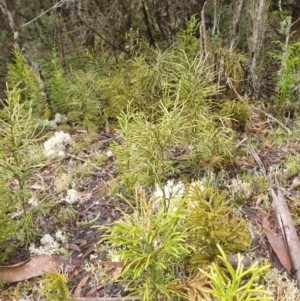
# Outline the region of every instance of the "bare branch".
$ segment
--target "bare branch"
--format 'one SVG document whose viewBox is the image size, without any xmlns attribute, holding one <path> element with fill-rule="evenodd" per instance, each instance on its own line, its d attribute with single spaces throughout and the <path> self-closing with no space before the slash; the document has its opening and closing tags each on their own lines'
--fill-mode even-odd
<svg viewBox="0 0 300 301">
<path fill-rule="evenodd" d="M 0 0 L 0 7 L 4 16 L 8 21 L 10 27 L 14 35 L 14 43 L 16 50 L 18 50 L 21 54 L 22 47 L 20 38 L 20 34 L 19 32 L 20 28 L 15 22 L 10 12 L 7 8 L 6 4 L 4 0 Z M 28 65 L 33 69 L 37 76 L 41 92 L 46 104 L 49 105 L 50 103 L 47 93 L 47 92 L 43 76 L 39 67 L 38 64 L 27 55 L 23 52 L 22 54 L 23 56 L 24 62 Z"/>
<path fill-rule="evenodd" d="M 30 21 L 20 26 L 23 27 L 24 27 L 32 23 L 50 11 L 62 6 L 65 2 L 68 2 L 65 0 L 61 0 L 61 1 L 57 3 L 53 6 L 51 7 L 47 10 L 42 13 L 41 14 Z"/>
</svg>

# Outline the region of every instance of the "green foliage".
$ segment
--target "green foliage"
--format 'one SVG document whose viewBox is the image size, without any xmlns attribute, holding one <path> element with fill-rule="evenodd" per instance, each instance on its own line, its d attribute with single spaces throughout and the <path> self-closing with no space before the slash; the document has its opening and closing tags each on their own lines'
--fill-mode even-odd
<svg viewBox="0 0 300 301">
<path fill-rule="evenodd" d="M 235 270 L 233 267 L 228 261 L 225 253 L 219 245 L 217 246 L 221 255 L 218 256 L 222 263 L 223 268 L 217 263 L 212 264 L 208 273 L 202 270 L 200 271 L 209 278 L 212 284 L 212 289 L 206 291 L 220 301 L 262 301 L 273 300 L 271 293 L 263 289 L 263 288 L 259 283 L 260 278 L 266 273 L 269 268 L 269 266 L 260 265 L 256 262 L 248 268 L 244 267 L 242 258 L 239 254 L 237 267 Z"/>
<path fill-rule="evenodd" d="M 87 129 L 98 127 L 102 127 L 105 123 L 106 117 L 104 114 L 104 110 L 105 104 L 101 97 L 101 86 L 99 81 L 95 72 L 86 72 L 79 70 L 72 73 L 68 79 L 66 90 L 65 106 L 64 104 L 65 109 L 68 113 L 69 118 L 74 122 L 83 125 Z"/>
<path fill-rule="evenodd" d="M 178 48 L 184 50 L 189 53 L 191 53 L 194 57 L 199 51 L 199 47 L 200 43 L 198 37 L 197 39 L 197 34 L 199 31 L 200 22 L 196 15 L 192 15 L 189 21 L 186 22 L 186 28 L 180 30 L 176 37 L 176 41 L 178 44 Z"/>
<path fill-rule="evenodd" d="M 212 112 L 212 101 L 208 99 L 218 93 L 217 86 L 212 83 L 214 76 L 206 65 L 206 59 L 200 55 L 191 58 L 183 51 L 169 51 L 168 56 L 164 56 L 164 66 L 158 75 L 161 79 L 148 83 L 151 88 L 148 92 L 150 97 L 153 87 L 159 84 L 153 91 L 160 91 L 160 97 L 153 95 L 146 108 L 137 105 L 138 99 L 133 98 L 125 113 L 118 115 L 119 129 L 118 135 L 120 144 L 115 144 L 114 148 L 118 170 L 128 190 L 132 189 L 134 183 L 138 181 L 144 185 L 160 183 L 182 168 L 191 168 L 197 172 L 200 164 L 211 170 L 216 167 L 224 165 L 231 156 L 232 147 L 233 131 L 225 126 L 228 117 L 218 116 Z M 183 149 L 181 155 L 174 153 L 174 149 Z M 143 86 L 143 82 L 139 81 L 137 87 Z M 133 83 L 135 78 L 131 78 Z"/>
<path fill-rule="evenodd" d="M 189 121 L 194 122 L 194 129 L 192 132 L 190 127 L 189 130 L 191 131 L 186 134 L 187 144 L 190 145 L 190 156 L 187 162 L 187 166 L 194 170 L 197 176 L 200 176 L 199 171 L 199 164 L 207 169 L 209 173 L 215 168 L 225 166 L 229 161 L 232 156 L 234 149 L 232 142 L 234 138 L 234 133 L 231 129 L 226 127 L 225 124 L 228 123 L 228 118 L 224 118 L 216 116 L 212 113 L 208 115 L 202 115 L 200 110 L 195 118 Z"/>
<path fill-rule="evenodd" d="M 52 52 L 52 62 L 51 60 L 53 70 L 51 74 L 51 76 L 48 82 L 49 82 L 49 93 L 51 100 L 51 111 L 54 113 L 58 112 L 62 113 L 66 113 L 66 93 L 68 85 L 67 81 L 65 77 L 63 68 L 60 64 L 55 47 Z"/>
<path fill-rule="evenodd" d="M 7 246 L 9 240 L 17 236 L 18 241 L 27 245 L 31 242 L 34 237 L 33 224 L 33 216 L 44 207 L 44 204 L 34 208 L 29 208 L 28 201 L 31 196 L 28 190 L 30 183 L 31 175 L 36 169 L 36 165 L 43 160 L 43 156 L 34 154 L 35 144 L 42 138 L 39 138 L 43 130 L 32 116 L 32 110 L 31 103 L 25 102 L 21 103 L 21 90 L 15 87 L 12 91 L 7 91 L 7 102 L 0 101 L 3 108 L 2 112 L 6 119 L 0 119 L 0 193 L 1 197 L 0 208 L 0 214 L 1 218 L 0 225 L 0 246 Z M 6 250 L 2 254 L 5 258 Z"/>
<path fill-rule="evenodd" d="M 237 97 L 236 92 L 231 88 L 233 88 L 237 91 L 240 91 L 245 76 L 245 72 L 243 66 L 247 65 L 249 61 L 249 55 L 243 52 L 230 50 L 219 47 L 212 52 L 214 56 L 212 59 L 216 67 L 218 79 L 218 83 L 222 85 L 228 85 L 228 80 L 229 78 L 233 87 L 229 87 L 229 89 L 225 92 L 227 97 Z"/>
<path fill-rule="evenodd" d="M 292 155 L 288 157 L 284 165 L 287 170 L 293 174 L 297 174 L 298 170 L 299 172 L 300 162 L 300 157 L 298 156 L 294 156 Z"/>
<path fill-rule="evenodd" d="M 126 283 L 126 288 L 130 293 L 130 295 L 137 295 L 141 296 L 141 300 L 170 300 L 173 296 L 185 297 L 184 293 L 176 288 L 175 285 L 178 281 L 176 271 L 183 269 L 183 260 L 190 253 L 190 248 L 185 242 L 187 235 L 183 225 L 183 219 L 182 215 L 183 211 L 184 200 L 180 200 L 176 206 L 171 206 L 172 210 L 167 211 L 164 205 L 164 200 L 147 200 L 143 191 L 137 193 L 135 199 L 136 206 L 134 208 L 129 201 L 125 201 L 131 206 L 133 212 L 130 214 L 123 212 L 123 218 L 109 226 L 104 227 L 109 233 L 102 239 L 109 242 L 116 251 L 115 255 L 125 262 L 125 266 L 120 275 L 119 280 Z"/>
<path fill-rule="evenodd" d="M 40 116 L 43 111 L 44 107 L 44 103 L 38 80 L 39 80 L 33 70 L 26 65 L 24 61 L 24 58 L 22 54 L 15 49 L 13 53 L 14 57 L 13 63 L 8 64 L 7 68 L 8 68 L 8 76 L 9 87 L 13 89 L 13 88 L 17 87 L 21 89 L 21 94 L 20 92 L 22 102 L 26 103 L 30 103 L 30 105 L 34 110 L 35 116 Z"/>
<path fill-rule="evenodd" d="M 300 58 L 299 54 L 300 46 L 300 42 L 289 42 L 290 38 L 292 37 L 292 33 L 290 31 L 291 21 L 291 17 L 289 16 L 283 19 L 281 23 L 281 33 L 285 35 L 285 43 L 276 40 L 275 44 L 278 44 L 281 48 L 279 53 L 271 53 L 271 56 L 276 59 L 280 66 L 280 68 L 277 73 L 277 98 L 276 103 L 278 114 L 281 114 L 281 110 L 283 109 L 284 104 L 288 99 L 292 104 L 299 100 L 300 95 L 299 90 L 300 83 L 299 78 L 300 69 L 299 64 Z"/>
<path fill-rule="evenodd" d="M 221 116 L 228 116 L 232 119 L 229 120 L 230 124 L 233 128 L 236 128 L 245 131 L 247 127 L 247 121 L 249 120 L 251 112 L 251 109 L 248 103 L 235 100 L 225 100 L 220 104 L 221 108 L 219 112 Z"/>
<path fill-rule="evenodd" d="M 220 192 L 216 189 L 208 185 L 204 186 L 200 183 L 196 182 L 191 185 L 188 197 L 187 222 L 191 244 L 196 250 L 195 254 L 191 257 L 190 264 L 193 266 L 198 266 L 206 261 L 214 259 L 218 255 L 217 245 L 221 245 L 225 252 L 237 252 L 245 249 L 249 247 L 250 239 L 245 220 L 239 221 L 237 217 L 232 216 L 232 212 L 233 206 L 228 203 L 225 199 L 225 194 Z"/>
<path fill-rule="evenodd" d="M 67 279 L 68 281 L 67 275 L 57 272 L 46 272 L 43 276 L 41 280 L 39 282 L 42 286 L 41 290 L 40 288 L 41 293 L 45 296 L 45 300 L 70 301 L 75 300 L 75 299 L 69 297 L 70 293 L 67 284 Z"/>
<path fill-rule="evenodd" d="M 101 79 L 102 97 L 108 101 L 109 105 L 108 111 L 110 116 L 115 117 L 123 110 L 127 107 L 128 101 L 132 101 L 132 106 L 142 111 L 149 111 L 149 108 L 157 104 L 162 93 L 163 85 L 167 72 L 167 66 L 170 60 L 171 52 L 170 50 L 165 51 L 149 49 L 145 49 L 145 52 L 126 62 L 126 64 L 120 65 L 120 68 L 114 71 L 110 77 L 106 76 Z"/>
<path fill-rule="evenodd" d="M 128 188 L 133 187 L 136 182 L 146 185 L 157 183 L 162 183 L 168 177 L 175 173 L 175 166 L 171 156 L 171 148 L 179 144 L 184 134 L 186 127 L 185 120 L 182 116 L 182 110 L 177 102 L 173 104 L 173 108 L 170 112 L 161 101 L 160 107 L 161 111 L 161 116 L 157 118 L 156 122 L 149 123 L 147 113 L 133 113 L 129 105 L 127 113 L 120 114 L 119 121 L 120 130 L 119 136 L 123 143 L 114 145 L 113 147 L 115 156 L 118 158 L 116 163 L 122 179 Z"/>
</svg>

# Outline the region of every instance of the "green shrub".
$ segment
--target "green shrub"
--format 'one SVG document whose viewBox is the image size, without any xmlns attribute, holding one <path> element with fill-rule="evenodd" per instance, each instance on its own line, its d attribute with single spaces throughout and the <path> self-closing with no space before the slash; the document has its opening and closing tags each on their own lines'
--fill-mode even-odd
<svg viewBox="0 0 300 301">
<path fill-rule="evenodd" d="M 221 255 L 217 256 L 221 261 L 221 263 L 225 268 L 216 263 L 213 263 L 210 268 L 210 272 L 200 271 L 209 278 L 212 284 L 212 289 L 205 291 L 220 301 L 262 301 L 273 300 L 272 294 L 264 289 L 259 283 L 260 279 L 268 270 L 270 266 L 259 265 L 257 262 L 253 264 L 248 268 L 244 267 L 242 258 L 239 254 L 237 268 L 235 269 L 228 261 L 225 253 L 219 245 L 217 246 Z"/>
<path fill-rule="evenodd" d="M 199 182 L 192 183 L 189 191 L 187 203 L 188 207 L 186 215 L 187 226 L 189 230 L 190 243 L 196 251 L 189 261 L 192 266 L 198 266 L 217 257 L 218 253 L 217 245 L 221 245 L 225 252 L 231 253 L 231 252 L 235 253 L 248 248 L 250 243 L 249 231 L 247 231 L 247 225 L 244 220 L 239 221 L 237 217 L 232 214 L 233 206 L 228 203 L 225 199 L 225 193 L 221 193 L 217 189 Z"/>
<path fill-rule="evenodd" d="M 8 242 L 15 239 L 14 248 L 20 243 L 27 245 L 34 239 L 34 235 L 33 219 L 35 214 L 44 209 L 47 203 L 41 202 L 37 207 L 31 207 L 28 202 L 31 197 L 29 189 L 31 185 L 31 175 L 36 170 L 36 166 L 45 159 L 38 145 L 43 129 L 32 116 L 32 107 L 30 102 L 21 102 L 21 90 L 16 87 L 10 91 L 7 91 L 7 101 L 0 101 L 3 108 L 2 112 L 5 117 L 0 119 L 0 193 L 1 197 L 0 208 L 0 244 L 2 252 L 2 259 L 13 249 L 5 248 L 10 245 Z"/>
<path fill-rule="evenodd" d="M 39 83 L 39 79 L 35 72 L 25 63 L 24 58 L 21 52 L 14 50 L 13 54 L 14 56 L 13 63 L 8 64 L 8 76 L 7 76 L 10 89 L 20 88 L 20 101 L 26 105 L 30 103 L 30 105 L 34 112 L 34 117 L 39 117 L 42 115 L 45 108 L 45 100 L 40 87 Z"/>
<path fill-rule="evenodd" d="M 126 283 L 126 290 L 132 295 L 137 295 L 141 297 L 141 300 L 171 300 L 174 296 L 181 297 L 185 297 L 184 291 L 176 289 L 179 275 L 175 271 L 183 271 L 183 267 L 184 258 L 190 253 L 190 248 L 186 243 L 187 233 L 184 228 L 183 223 L 183 211 L 184 199 L 179 199 L 177 203 L 168 210 L 166 209 L 164 200 L 153 199 L 148 202 L 143 191 L 136 194 L 134 201 L 136 206 L 132 206 L 130 201 L 125 200 L 132 209 L 130 214 L 123 212 L 123 217 L 119 220 L 108 226 L 104 227 L 109 234 L 104 235 L 103 240 L 107 241 L 116 250 L 115 254 L 120 260 L 124 261 L 125 266 L 118 278 L 122 282 Z"/>
</svg>

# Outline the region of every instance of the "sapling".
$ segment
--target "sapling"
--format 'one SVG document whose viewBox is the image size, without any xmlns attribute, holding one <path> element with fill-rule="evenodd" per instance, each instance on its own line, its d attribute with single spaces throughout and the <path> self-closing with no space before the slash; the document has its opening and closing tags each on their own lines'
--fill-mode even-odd
<svg viewBox="0 0 300 301">
<path fill-rule="evenodd" d="M 0 100 L 0 103 L 3 108 L 2 112 L 3 118 L 0 119 L 0 192 L 1 197 L 0 208 L 0 225 L 0 245 L 6 245 L 8 240 L 17 236 L 18 240 L 23 243 L 28 244 L 34 236 L 33 225 L 32 219 L 36 213 L 44 207 L 45 203 L 41 203 L 37 206 L 31 206 L 28 201 L 32 198 L 29 190 L 32 173 L 37 169 L 37 164 L 41 162 L 44 158 L 39 148 L 38 143 L 42 138 L 41 136 L 43 129 L 32 116 L 32 107 L 30 102 L 21 102 L 21 98 L 22 90 L 16 86 L 11 90 L 6 91 L 7 97 L 6 101 Z"/>
</svg>

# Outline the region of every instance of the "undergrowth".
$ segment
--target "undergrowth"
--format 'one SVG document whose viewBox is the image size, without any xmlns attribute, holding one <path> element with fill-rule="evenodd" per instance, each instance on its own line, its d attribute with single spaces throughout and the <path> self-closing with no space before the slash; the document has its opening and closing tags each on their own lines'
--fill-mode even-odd
<svg viewBox="0 0 300 301">
<path fill-rule="evenodd" d="M 7 90 L 7 97 L 6 101 L 0 101 L 1 105 L 4 107 L 0 121 L 0 135 L 1 139 L 0 146 L 0 193 L 1 197 L 0 208 L 0 239 L 1 259 L 4 259 L 15 248 L 20 244 L 27 246 L 35 239 L 35 232 L 33 222 L 35 214 L 42 212 L 45 208 L 51 206 L 45 200 L 41 200 L 38 206 L 31 206 L 29 202 L 34 196 L 31 195 L 29 188 L 32 182 L 32 173 L 37 170 L 37 164 L 46 160 L 37 144 L 42 138 L 43 127 L 33 116 L 32 111 L 31 102 L 21 102 L 21 98 L 22 90 L 16 87 L 11 90 Z M 10 243 L 14 238 L 15 244 Z"/>
</svg>

